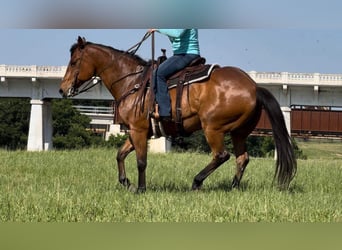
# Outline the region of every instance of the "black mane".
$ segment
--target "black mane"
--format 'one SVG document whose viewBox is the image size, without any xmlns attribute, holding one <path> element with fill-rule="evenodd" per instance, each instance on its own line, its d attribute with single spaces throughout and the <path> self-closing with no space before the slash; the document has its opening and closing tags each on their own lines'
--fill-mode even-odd
<svg viewBox="0 0 342 250">
<path fill-rule="evenodd" d="M 96 43 L 88 42 L 88 40 L 84 46 L 90 45 L 94 45 L 106 48 L 119 53 L 124 54 L 137 61 L 138 61 L 138 63 L 145 66 L 150 64 L 150 61 L 147 61 L 143 59 L 139 56 L 135 54 L 129 53 L 129 52 L 116 49 L 110 46 L 105 45 Z M 78 47 L 79 49 L 79 45 L 80 44 L 76 43 L 71 46 L 70 50 L 71 56 Z"/>
</svg>

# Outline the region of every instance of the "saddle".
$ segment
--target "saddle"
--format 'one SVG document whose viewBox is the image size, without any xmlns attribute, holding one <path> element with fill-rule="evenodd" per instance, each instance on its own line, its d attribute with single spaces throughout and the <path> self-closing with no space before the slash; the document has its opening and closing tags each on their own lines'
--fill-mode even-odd
<svg viewBox="0 0 342 250">
<path fill-rule="evenodd" d="M 209 69 L 211 65 L 205 65 L 206 59 L 202 57 L 199 57 L 193 60 L 188 66 L 172 75 L 167 81 L 168 87 L 170 89 L 176 87 L 179 82 L 181 82 L 185 84 L 191 81 L 199 81 L 196 79 L 203 77 L 205 78 L 208 77 L 208 69 Z"/>
<path fill-rule="evenodd" d="M 215 68 L 220 67 L 216 64 L 206 64 L 206 59 L 202 57 L 198 57 L 192 61 L 188 66 L 172 75 L 167 81 L 168 89 L 176 88 L 176 114 L 175 121 L 177 133 L 182 136 L 186 136 L 183 126 L 182 112 L 181 108 L 181 104 L 183 93 L 184 86 L 187 86 L 193 83 L 199 83 L 205 80 L 210 77 L 210 75 Z M 167 59 L 165 54 L 166 50 L 162 49 L 163 55 L 159 57 L 157 63 L 157 67 L 161 63 Z"/>
</svg>

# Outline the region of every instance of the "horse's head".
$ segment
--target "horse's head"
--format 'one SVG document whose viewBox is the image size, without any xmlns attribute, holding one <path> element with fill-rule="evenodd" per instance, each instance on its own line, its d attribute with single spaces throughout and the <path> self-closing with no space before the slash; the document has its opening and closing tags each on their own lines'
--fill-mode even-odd
<svg viewBox="0 0 342 250">
<path fill-rule="evenodd" d="M 95 72 L 94 67 L 86 53 L 86 47 L 87 43 L 85 39 L 79 36 L 77 42 L 70 48 L 71 56 L 66 72 L 63 78 L 61 83 L 59 93 L 64 97 L 71 97 L 77 95 L 79 87 L 89 80 L 93 77 Z"/>
</svg>

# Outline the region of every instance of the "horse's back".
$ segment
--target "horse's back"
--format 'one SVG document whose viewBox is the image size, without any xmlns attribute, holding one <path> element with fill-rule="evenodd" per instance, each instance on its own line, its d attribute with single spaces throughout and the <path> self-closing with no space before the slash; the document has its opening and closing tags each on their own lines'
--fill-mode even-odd
<svg viewBox="0 0 342 250">
<path fill-rule="evenodd" d="M 238 87 L 244 92 L 248 90 L 253 91 L 251 92 L 255 91 L 256 85 L 255 81 L 244 71 L 241 68 L 227 66 L 225 67 L 218 68 L 214 70 L 210 80 L 224 85 L 227 87 Z"/>
</svg>

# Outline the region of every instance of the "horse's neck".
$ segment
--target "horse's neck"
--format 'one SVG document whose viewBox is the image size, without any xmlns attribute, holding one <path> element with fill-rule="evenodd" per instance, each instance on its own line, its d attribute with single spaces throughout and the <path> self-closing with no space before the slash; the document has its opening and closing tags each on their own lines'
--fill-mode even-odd
<svg viewBox="0 0 342 250">
<path fill-rule="evenodd" d="M 122 53 L 118 52 L 112 52 L 111 57 L 105 56 L 109 59 L 101 65 L 104 69 L 100 76 L 107 88 L 111 93 L 116 100 L 120 99 L 126 92 L 130 90 L 135 83 L 138 75 L 133 75 L 138 70 L 139 66 L 133 59 L 127 58 L 127 56 Z"/>
</svg>

